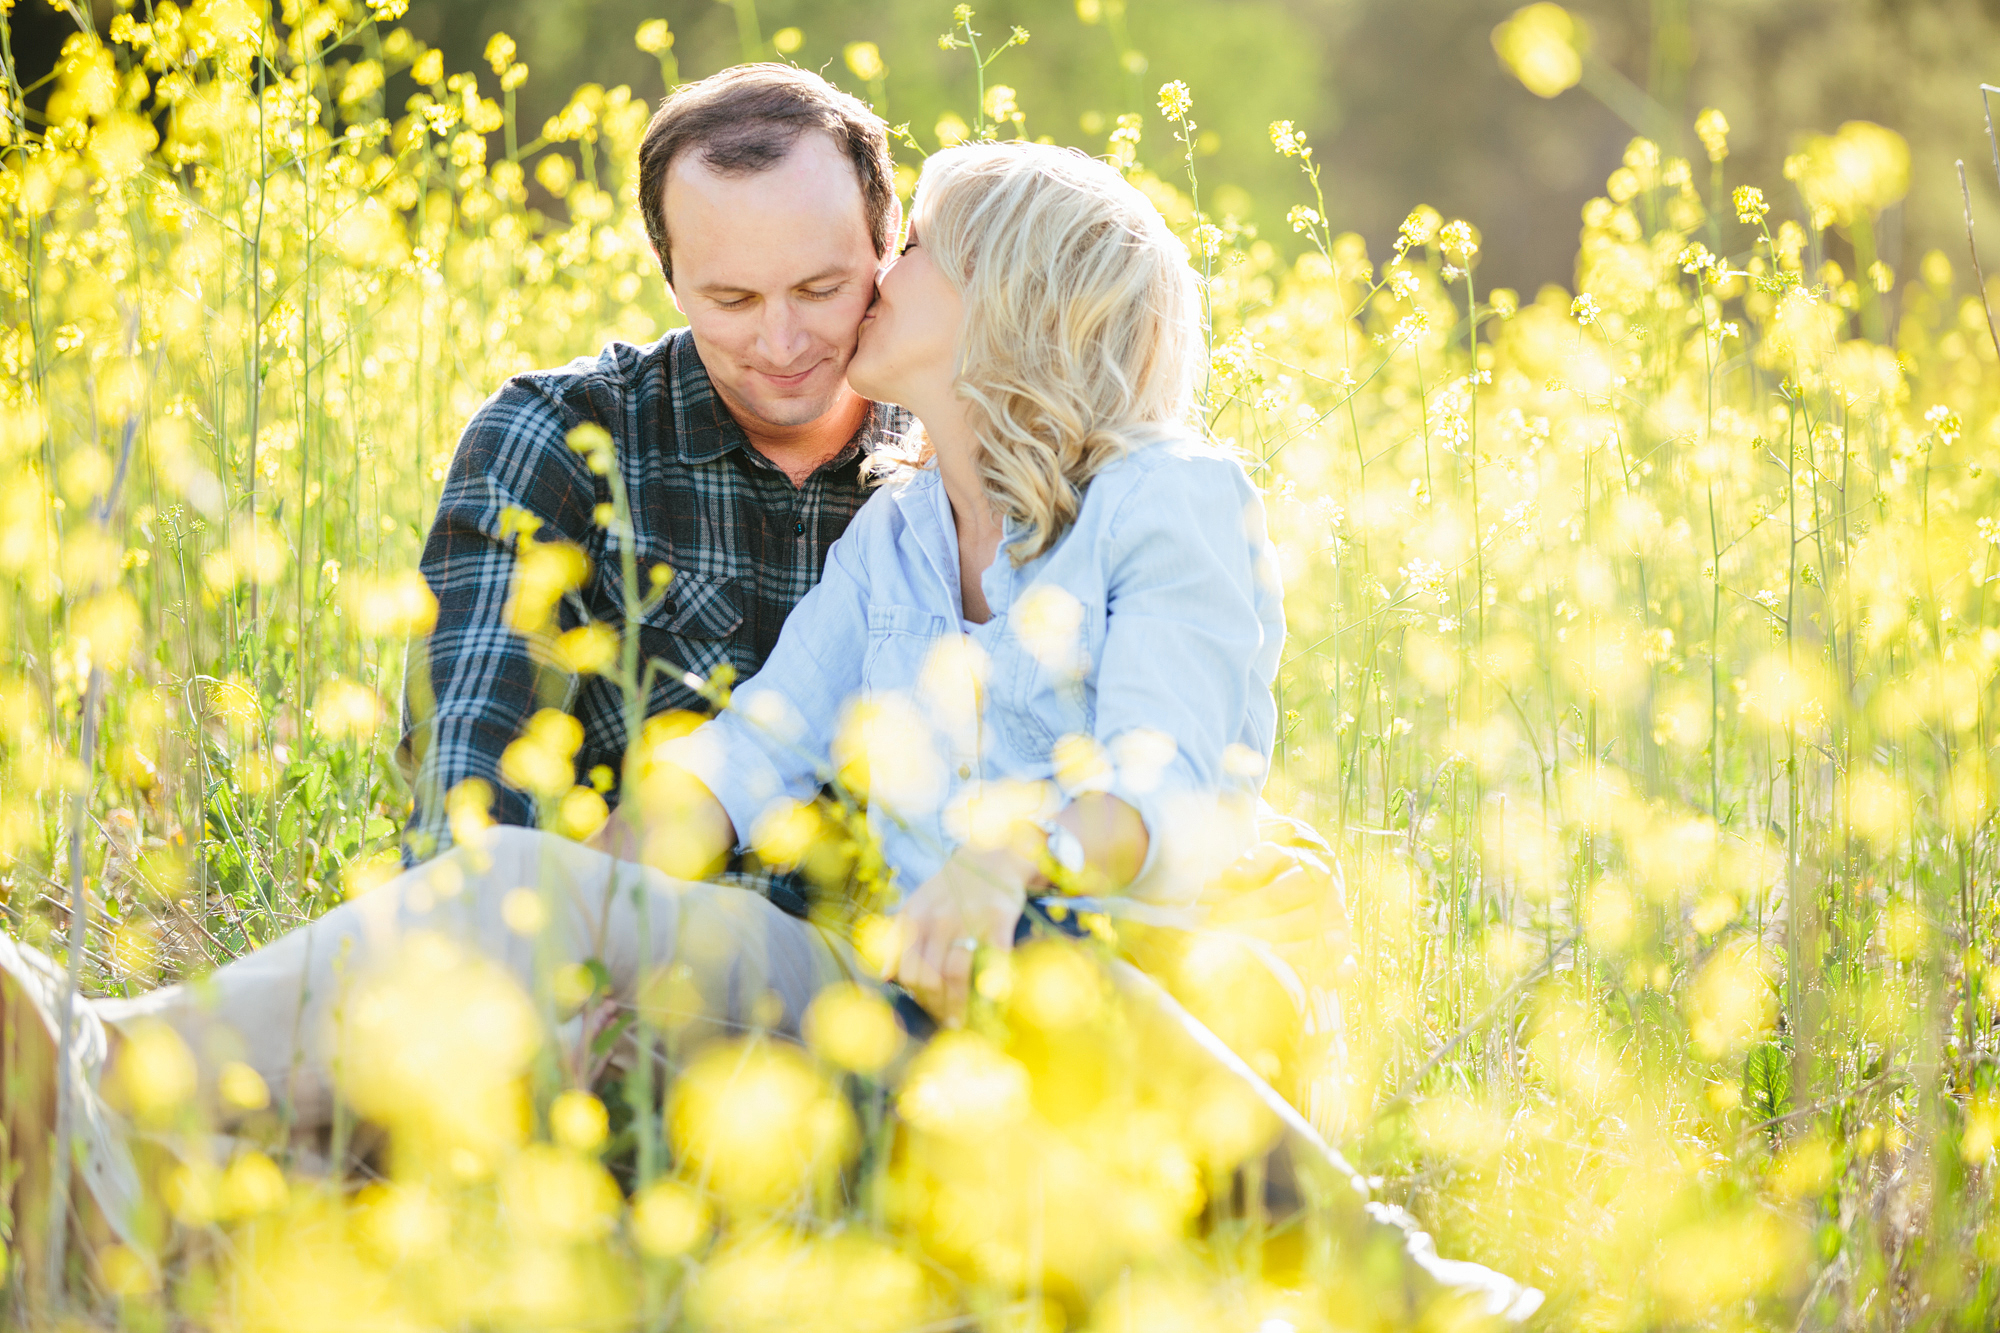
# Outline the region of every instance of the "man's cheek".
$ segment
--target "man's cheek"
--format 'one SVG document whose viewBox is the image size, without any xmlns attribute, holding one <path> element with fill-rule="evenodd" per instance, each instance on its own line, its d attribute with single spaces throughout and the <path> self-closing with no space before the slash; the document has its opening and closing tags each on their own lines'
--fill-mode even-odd
<svg viewBox="0 0 2000 1333">
<path fill-rule="evenodd" d="M 838 302 L 826 309 L 824 318 L 817 322 L 818 331 L 825 342 L 840 349 L 844 355 L 851 355 L 855 348 L 861 321 L 872 301 L 872 292 L 864 299 L 849 299 Z"/>
</svg>

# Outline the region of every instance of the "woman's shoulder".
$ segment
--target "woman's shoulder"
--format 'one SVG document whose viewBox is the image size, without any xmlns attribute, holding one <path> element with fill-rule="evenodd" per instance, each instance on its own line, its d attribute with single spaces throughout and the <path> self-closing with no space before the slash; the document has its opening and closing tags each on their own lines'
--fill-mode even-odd
<svg viewBox="0 0 2000 1333">
<path fill-rule="evenodd" d="M 1237 514 L 1258 492 L 1241 460 L 1232 452 L 1183 427 L 1163 426 L 1153 435 L 1138 442 L 1097 474 L 1085 499 L 1085 510 L 1096 509 L 1099 521 L 1117 530 L 1149 512 L 1166 521 L 1184 519 L 1189 511 Z"/>
<path fill-rule="evenodd" d="M 1163 425 L 1136 437 L 1130 446 L 1097 474 L 1100 479 L 1109 478 L 1127 485 L 1170 485 L 1183 481 L 1195 484 L 1211 484 L 1224 477 L 1240 478 L 1248 485 L 1246 469 L 1237 454 L 1185 426 Z"/>
</svg>

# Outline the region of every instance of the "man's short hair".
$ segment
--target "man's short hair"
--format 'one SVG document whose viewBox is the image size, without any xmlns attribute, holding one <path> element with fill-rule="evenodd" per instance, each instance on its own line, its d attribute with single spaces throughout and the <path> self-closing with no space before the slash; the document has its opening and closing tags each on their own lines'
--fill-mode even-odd
<svg viewBox="0 0 2000 1333">
<path fill-rule="evenodd" d="M 853 164 L 861 188 L 866 220 L 878 258 L 889 249 L 894 173 L 885 122 L 858 99 L 810 72 L 779 63 L 755 63 L 735 67 L 678 88 L 665 98 L 649 124 L 639 150 L 639 198 L 645 226 L 666 279 L 673 281 L 665 208 L 665 187 L 672 162 L 685 152 L 696 152 L 710 169 L 724 175 L 749 175 L 778 166 L 803 132 L 827 133 Z"/>
</svg>

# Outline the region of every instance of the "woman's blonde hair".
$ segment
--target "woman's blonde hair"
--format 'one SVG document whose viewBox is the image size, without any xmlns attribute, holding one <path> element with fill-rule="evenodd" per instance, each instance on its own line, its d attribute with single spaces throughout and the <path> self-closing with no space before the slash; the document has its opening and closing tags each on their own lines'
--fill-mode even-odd
<svg viewBox="0 0 2000 1333">
<path fill-rule="evenodd" d="M 957 387 L 979 446 L 978 473 L 996 508 L 1027 528 L 1011 550 L 1017 565 L 1045 552 L 1073 523 L 1088 481 L 1121 453 L 1162 435 L 1162 426 L 1191 426 L 1202 345 L 1198 292 L 1186 250 L 1150 201 L 1112 166 L 1071 149 L 1024 143 L 974 143 L 940 152 L 927 159 L 919 185 L 924 214 L 918 241 L 965 299 Z"/>
</svg>

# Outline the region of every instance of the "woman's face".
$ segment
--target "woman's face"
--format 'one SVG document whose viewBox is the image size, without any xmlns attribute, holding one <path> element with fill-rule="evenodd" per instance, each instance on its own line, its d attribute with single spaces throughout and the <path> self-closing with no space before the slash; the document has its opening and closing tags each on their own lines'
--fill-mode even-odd
<svg viewBox="0 0 2000 1333">
<path fill-rule="evenodd" d="M 876 299 L 862 320 L 855 354 L 848 366 L 848 383 L 857 393 L 872 400 L 895 403 L 922 414 L 927 406 L 950 401 L 957 360 L 957 341 L 963 310 L 962 297 L 933 263 L 923 244 L 923 213 L 920 206 L 913 211 L 907 242 L 899 255 L 879 272 Z"/>
</svg>

